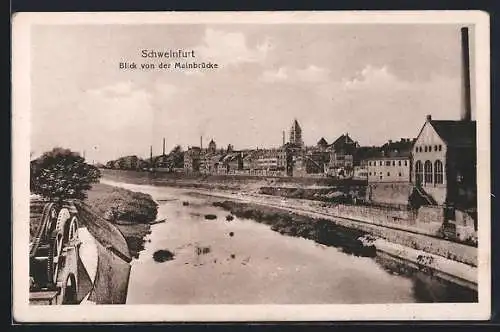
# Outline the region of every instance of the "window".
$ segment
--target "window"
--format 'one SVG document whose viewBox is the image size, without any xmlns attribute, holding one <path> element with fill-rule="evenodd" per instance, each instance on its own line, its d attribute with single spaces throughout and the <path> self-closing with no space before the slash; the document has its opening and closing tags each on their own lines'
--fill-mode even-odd
<svg viewBox="0 0 500 332">
<path fill-rule="evenodd" d="M 424 149 L 425 152 L 427 152 L 427 146 L 425 146 Z"/>
<path fill-rule="evenodd" d="M 380 180 L 382 180 L 382 176 L 380 176 Z"/>
<path fill-rule="evenodd" d="M 416 179 L 417 184 L 421 184 L 423 179 L 423 169 L 421 161 L 419 161 L 421 160 L 417 161 L 415 165 Z"/>
<path fill-rule="evenodd" d="M 387 172 L 387 176 L 390 176 L 390 172 Z"/>
<path fill-rule="evenodd" d="M 401 166 L 401 161 L 398 161 L 398 166 Z"/>
<path fill-rule="evenodd" d="M 395 161 L 392 161 L 392 166 L 395 166 Z"/>
<path fill-rule="evenodd" d="M 440 160 L 436 160 L 434 164 L 434 183 L 437 184 L 442 184 L 443 182 L 443 165 L 441 161 Z"/>
<path fill-rule="evenodd" d="M 369 164 L 370 167 L 371 165 L 371 161 L 367 164 Z"/>
<path fill-rule="evenodd" d="M 382 160 L 381 162 L 380 160 L 379 165 L 382 166 L 383 164 Z"/>
<path fill-rule="evenodd" d="M 382 175 L 382 172 L 378 173 L 381 175 Z"/>
<path fill-rule="evenodd" d="M 386 161 L 385 164 L 386 166 L 390 166 L 390 161 Z"/>
<path fill-rule="evenodd" d="M 434 145 L 434 151 L 437 151 L 438 148 L 437 145 Z"/>
<path fill-rule="evenodd" d="M 404 161 L 404 166 L 407 166 L 407 160 Z"/>
<path fill-rule="evenodd" d="M 438 151 L 441 151 L 442 150 L 442 146 L 440 145 L 438 145 Z"/>
<path fill-rule="evenodd" d="M 399 175 L 400 178 L 402 175 L 402 173 L 400 171 L 398 175 Z"/>
<path fill-rule="evenodd" d="M 370 171 L 369 173 L 370 177 L 372 174 Z"/>
<path fill-rule="evenodd" d="M 433 181 L 433 169 L 432 164 L 428 159 L 424 164 L 424 179 L 425 183 L 432 183 Z"/>
</svg>

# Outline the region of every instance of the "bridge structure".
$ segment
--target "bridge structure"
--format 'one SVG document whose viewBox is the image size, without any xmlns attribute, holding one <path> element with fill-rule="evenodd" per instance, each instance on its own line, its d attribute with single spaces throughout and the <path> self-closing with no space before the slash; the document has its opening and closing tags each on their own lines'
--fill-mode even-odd
<svg viewBox="0 0 500 332">
<path fill-rule="evenodd" d="M 76 201 L 54 202 L 38 199 L 32 199 L 30 203 L 30 235 L 29 252 L 30 270 L 29 299 L 31 305 L 49 305 L 93 303 L 98 304 L 125 303 L 127 291 L 131 257 L 125 239 L 118 229 L 97 214 L 86 204 Z M 95 254 L 85 256 L 89 251 Z"/>
</svg>

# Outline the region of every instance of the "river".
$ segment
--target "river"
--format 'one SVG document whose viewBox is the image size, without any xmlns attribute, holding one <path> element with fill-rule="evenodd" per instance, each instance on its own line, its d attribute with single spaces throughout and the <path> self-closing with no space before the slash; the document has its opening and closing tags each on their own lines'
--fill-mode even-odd
<svg viewBox="0 0 500 332">
<path fill-rule="evenodd" d="M 166 218 L 166 222 L 152 225 L 152 232 L 146 239 L 145 248 L 132 263 L 127 300 L 127 304 L 331 304 L 374 303 L 406 303 L 417 302 L 413 280 L 387 271 L 372 258 L 349 255 L 333 247 L 327 247 L 305 239 L 285 236 L 273 231 L 266 225 L 247 219 L 234 218 L 231 222 L 226 220 L 228 212 L 213 206 L 210 198 L 191 195 L 188 189 L 119 183 L 105 182 L 149 194 L 159 203 L 158 219 Z M 174 253 L 174 259 L 166 262 L 156 262 L 153 258 L 153 253 L 164 248 Z M 206 214 L 213 214 L 218 217 L 213 220 L 204 219 Z M 189 202 L 189 206 L 182 203 Z"/>
</svg>

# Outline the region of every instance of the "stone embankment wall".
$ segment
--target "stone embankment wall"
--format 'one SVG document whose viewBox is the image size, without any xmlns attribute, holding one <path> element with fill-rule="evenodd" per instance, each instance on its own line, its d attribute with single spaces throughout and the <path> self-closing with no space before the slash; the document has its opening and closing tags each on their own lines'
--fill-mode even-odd
<svg viewBox="0 0 500 332">
<path fill-rule="evenodd" d="M 455 220 L 449 220 L 445 223 L 445 212 L 443 207 L 435 206 L 423 206 L 416 210 L 407 209 L 402 210 L 369 206 L 339 204 L 326 208 L 324 212 L 337 216 L 361 221 L 364 222 L 426 235 L 442 238 L 446 238 L 453 241 L 474 244 L 477 242 L 477 234 L 473 217 L 462 211 L 456 209 L 455 216 Z"/>
<path fill-rule="evenodd" d="M 408 199 L 413 189 L 413 184 L 409 183 L 369 183 L 366 190 L 366 201 L 378 204 L 396 205 L 407 206 L 408 204 Z"/>
</svg>

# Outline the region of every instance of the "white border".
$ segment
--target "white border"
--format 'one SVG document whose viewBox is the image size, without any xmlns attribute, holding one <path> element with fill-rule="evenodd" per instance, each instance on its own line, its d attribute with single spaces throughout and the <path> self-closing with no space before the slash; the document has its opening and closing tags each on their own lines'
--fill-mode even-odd
<svg viewBox="0 0 500 332">
<path fill-rule="evenodd" d="M 13 317 L 16 322 L 95 322 L 182 321 L 311 321 L 358 320 L 485 320 L 490 318 L 491 303 L 490 204 L 490 98 L 489 19 L 488 13 L 476 11 L 373 12 L 190 12 L 64 13 L 18 13 L 13 16 L 12 61 L 13 65 L 13 89 L 12 136 L 13 204 Z M 285 24 L 289 23 L 314 24 L 326 23 L 331 24 L 461 24 L 473 26 L 475 54 L 474 62 L 475 72 L 477 137 L 478 147 L 478 192 L 479 248 L 478 252 L 479 288 L 479 303 L 473 304 L 374 304 L 352 305 L 140 305 L 58 306 L 29 306 L 27 289 L 29 272 L 28 254 L 29 186 L 30 121 L 30 28 L 36 24 L 178 24 L 182 23 L 247 24 Z"/>
</svg>

